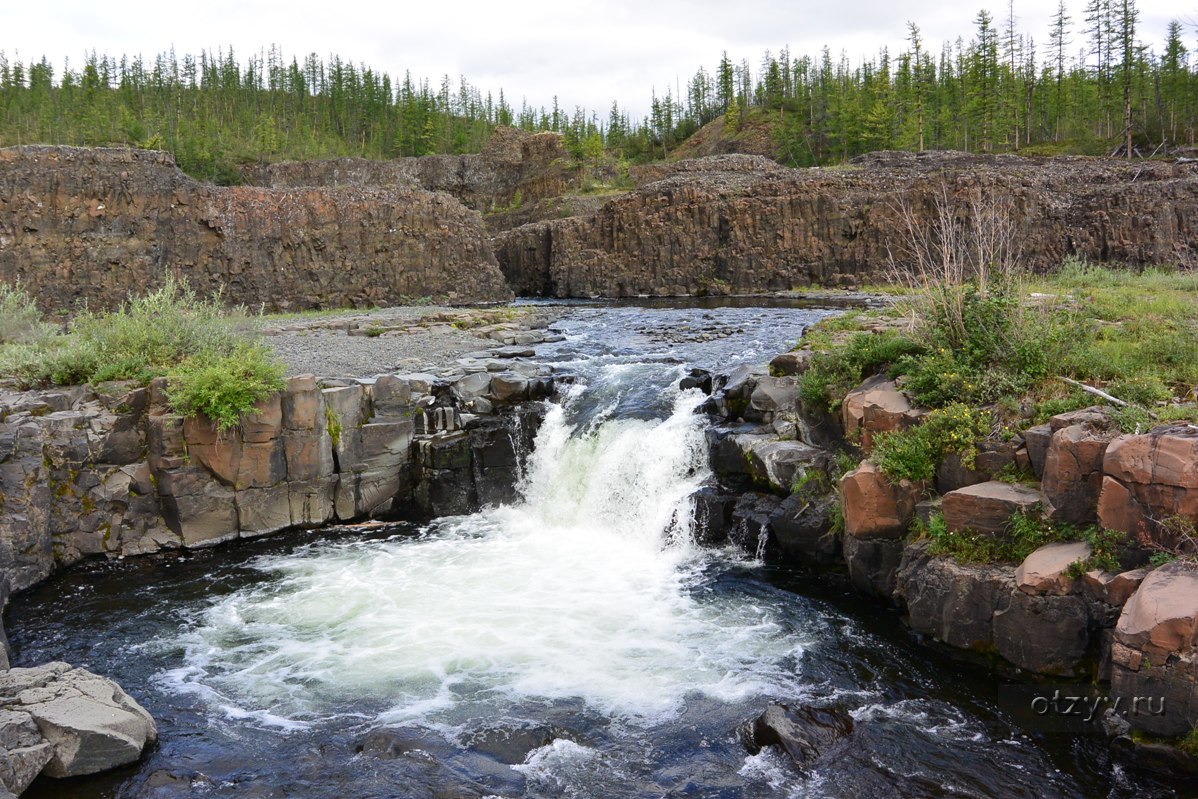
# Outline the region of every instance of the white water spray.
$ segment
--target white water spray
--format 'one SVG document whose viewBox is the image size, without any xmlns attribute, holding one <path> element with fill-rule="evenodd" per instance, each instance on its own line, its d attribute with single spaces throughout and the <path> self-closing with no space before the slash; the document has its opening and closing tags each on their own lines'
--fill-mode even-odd
<svg viewBox="0 0 1198 799">
<path fill-rule="evenodd" d="M 183 636 L 187 665 L 164 676 L 179 689 L 211 692 L 213 704 L 237 715 L 271 710 L 273 718 L 303 722 L 373 702 L 385 722 L 450 720 L 530 701 L 582 699 L 591 709 L 636 723 L 649 723 L 678 713 L 691 692 L 729 701 L 776 690 L 790 681 L 801 644 L 785 632 L 769 610 L 747 601 L 714 600 L 701 589 L 706 556 L 692 545 L 690 495 L 708 475 L 698 393 L 679 394 L 673 414 L 663 421 L 608 420 L 582 436 L 568 426 L 564 407 L 552 407 L 541 427 L 523 486 L 524 500 L 515 506 L 441 521 L 423 538 L 315 545 L 292 555 L 262 558 L 256 565 L 277 578 L 215 602 Z"/>
</svg>

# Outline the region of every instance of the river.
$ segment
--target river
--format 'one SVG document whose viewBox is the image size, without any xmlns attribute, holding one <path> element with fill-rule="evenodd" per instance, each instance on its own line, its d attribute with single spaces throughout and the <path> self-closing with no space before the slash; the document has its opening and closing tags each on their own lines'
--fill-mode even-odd
<svg viewBox="0 0 1198 799">
<path fill-rule="evenodd" d="M 547 414 L 525 466 L 518 503 L 420 526 L 403 523 L 364 530 L 337 528 L 237 543 L 213 550 L 86 564 L 13 599 L 8 618 L 18 666 L 61 659 L 114 678 L 158 719 L 161 741 L 140 764 L 107 775 L 63 783 L 40 780 L 26 797 L 517 797 L 1165 797 L 1174 793 L 1110 764 L 1096 729 L 1044 731 L 1021 716 L 991 670 L 912 640 L 893 611 L 854 596 L 845 581 L 758 562 L 736 549 L 702 549 L 692 541 L 689 495 L 708 475 L 698 391 L 678 391 L 678 379 L 693 366 L 717 370 L 762 361 L 792 346 L 803 326 L 833 311 L 742 303 L 695 305 L 571 305 L 554 326 L 566 340 L 538 347 L 538 358 L 576 379 Z M 850 745 L 834 760 L 803 774 L 769 751 L 750 756 L 736 731 L 772 701 L 844 707 L 856 722 Z"/>
</svg>

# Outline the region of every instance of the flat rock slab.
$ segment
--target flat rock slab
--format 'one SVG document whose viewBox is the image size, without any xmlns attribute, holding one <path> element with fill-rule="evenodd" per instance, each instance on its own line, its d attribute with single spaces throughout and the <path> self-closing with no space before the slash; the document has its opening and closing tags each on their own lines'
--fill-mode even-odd
<svg viewBox="0 0 1198 799">
<path fill-rule="evenodd" d="M 1042 495 L 1035 489 L 1027 486 L 997 481 L 990 481 L 956 490 L 944 495 L 942 507 L 946 524 L 951 531 L 970 531 L 995 536 L 1005 533 L 1011 516 L 1017 513 L 1031 513 L 1042 504 Z"/>
<path fill-rule="evenodd" d="M 156 726 L 151 716 L 115 683 L 82 669 L 75 669 L 64 663 L 51 663 L 39 667 L 14 669 L 0 675 L 0 696 L 7 711 L 27 714 L 36 725 L 41 737 L 53 750 L 40 773 L 55 778 L 74 777 L 101 772 L 138 760 L 145 748 L 157 739 Z"/>
<path fill-rule="evenodd" d="M 1016 570 L 1015 577 L 1020 590 L 1030 595 L 1064 595 L 1070 593 L 1076 581 L 1068 572 L 1075 562 L 1088 560 L 1092 553 L 1092 547 L 1088 542 L 1053 543 L 1042 547 L 1029 554 Z"/>
<path fill-rule="evenodd" d="M 535 350 L 531 348 L 523 346 L 504 346 L 491 351 L 490 355 L 496 358 L 506 359 L 535 357 Z"/>
<path fill-rule="evenodd" d="M 1116 628 L 1116 640 L 1125 646 L 1143 653 L 1155 665 L 1163 665 L 1170 655 L 1186 653 L 1198 643 L 1198 568 L 1177 561 L 1150 572 L 1124 607 Z"/>
</svg>

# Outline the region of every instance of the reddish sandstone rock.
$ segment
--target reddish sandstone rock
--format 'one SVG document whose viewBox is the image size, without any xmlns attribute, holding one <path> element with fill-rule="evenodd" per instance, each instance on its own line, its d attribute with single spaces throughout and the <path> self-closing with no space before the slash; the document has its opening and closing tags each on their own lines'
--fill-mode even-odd
<svg viewBox="0 0 1198 799">
<path fill-rule="evenodd" d="M 1075 424 L 1059 429 L 1053 434 L 1044 461 L 1041 487 L 1046 501 L 1046 512 L 1051 519 L 1079 525 L 1093 524 L 1097 518 L 1097 506 L 1103 479 L 1103 461 L 1106 450 L 1115 433 L 1101 430 L 1089 424 Z"/>
<path fill-rule="evenodd" d="M 877 434 L 909 428 L 918 422 L 924 412 L 912 407 L 906 395 L 898 390 L 894 382 L 878 377 L 869 380 L 847 394 L 842 404 L 842 414 L 846 435 L 860 431 L 862 452 L 868 454 L 872 449 Z"/>
<path fill-rule="evenodd" d="M 1098 520 L 1104 528 L 1124 531 L 1135 536 L 1142 542 L 1170 546 L 1176 544 L 1160 526 L 1160 521 L 1176 516 L 1198 522 L 1198 426 L 1179 424 L 1158 427 L 1146 434 L 1122 436 L 1113 440 L 1107 448 L 1104 459 L 1104 477 L 1099 501 Z"/>
<path fill-rule="evenodd" d="M 1163 665 L 1170 655 L 1188 652 L 1198 643 L 1198 568 L 1181 562 L 1174 562 L 1154 570 L 1145 579 L 1123 609 L 1116 630 L 1116 640 L 1123 645 L 1142 652 L 1155 665 Z"/>
<path fill-rule="evenodd" d="M 1198 567 L 1175 561 L 1150 573 L 1124 607 L 1116 627 L 1111 652 L 1111 673 L 1112 695 L 1122 703 L 1125 718 L 1134 728 L 1164 736 L 1184 735 L 1198 724 Z M 1137 712 L 1135 704 L 1146 700 L 1149 706 Z"/>
<path fill-rule="evenodd" d="M 1076 581 L 1068 573 L 1073 564 L 1087 560 L 1093 551 L 1088 542 L 1049 543 L 1029 554 L 1015 571 L 1015 580 L 1020 590 L 1030 595 L 1065 595 L 1070 593 Z"/>
<path fill-rule="evenodd" d="M 952 531 L 971 531 L 991 535 L 998 535 L 1005 532 L 1011 516 L 1017 513 L 1032 513 L 1043 501 L 1039 492 L 1026 486 L 996 481 L 990 481 L 949 492 L 943 498 L 942 507 L 946 525 Z"/>
<path fill-rule="evenodd" d="M 859 539 L 873 539 L 880 538 L 897 539 L 905 536 L 919 500 L 924 496 L 925 485 L 904 480 L 896 484 L 884 476 L 875 464 L 866 461 L 842 477 L 840 487 L 846 534 Z"/>
</svg>

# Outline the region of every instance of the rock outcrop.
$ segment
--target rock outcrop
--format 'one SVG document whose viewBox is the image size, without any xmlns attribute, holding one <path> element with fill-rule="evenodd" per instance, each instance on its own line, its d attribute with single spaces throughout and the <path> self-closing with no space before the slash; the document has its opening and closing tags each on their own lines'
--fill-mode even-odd
<svg viewBox="0 0 1198 799">
<path fill-rule="evenodd" d="M 1198 567 L 1176 561 L 1152 571 L 1124 607 L 1119 618 L 1112 647 L 1112 693 L 1122 701 L 1125 717 L 1132 726 L 1158 735 L 1181 736 L 1198 726 Z"/>
<path fill-rule="evenodd" d="M 1143 544 L 1173 547 L 1183 543 L 1176 539 L 1179 531 L 1171 529 L 1169 521 L 1178 520 L 1192 528 L 1198 521 L 1198 426 L 1189 424 L 1159 426 L 1146 434 L 1121 436 L 1110 442 L 1105 451 L 1103 463 L 1104 474 L 1098 504 L 1098 519 L 1102 527 L 1125 532 L 1135 537 Z"/>
<path fill-rule="evenodd" d="M 501 127 L 495 130 L 480 154 L 438 155 L 380 160 L 349 158 L 281 163 L 243 169 L 243 174 L 249 184 L 275 189 L 289 189 L 319 187 L 349 187 L 364 188 L 387 187 L 422 188 L 428 191 L 449 193 L 471 209 L 488 212 L 542 199 L 558 197 L 579 184 L 581 175 L 566 153 L 561 135 L 553 133 L 530 133 L 513 128 Z"/>
<path fill-rule="evenodd" d="M 1128 163 L 1083 158 L 1029 158 L 941 153 L 882 153 L 837 170 L 789 170 L 760 157 L 723 155 L 657 166 L 658 179 L 607 203 L 595 214 L 526 225 L 496 236 L 495 251 L 508 283 L 520 294 L 565 297 L 750 293 L 822 285 L 851 285 L 880 278 L 905 230 L 904 203 L 918 228 L 931 218 L 944 191 L 964 216 L 975 192 L 1011 198 L 1013 219 L 1028 263 L 1041 269 L 1058 264 L 1067 256 L 1140 264 L 1193 262 L 1198 248 L 1198 164 Z"/>
<path fill-rule="evenodd" d="M 512 297 L 496 264 L 479 215 L 448 195 L 405 185 L 280 189 L 213 186 L 192 180 L 177 169 L 170 154 L 154 151 L 35 146 L 0 149 L 0 282 L 21 282 L 47 311 L 66 312 L 85 302 L 94 309 L 115 307 L 133 293 L 159 286 L 168 275 L 184 278 L 200 293 L 222 291 L 229 301 L 273 309 L 396 305 L 408 298 L 431 296 L 454 302 L 501 301 Z"/>
<path fill-rule="evenodd" d="M 465 512 L 512 495 L 519 457 L 529 450 L 539 422 L 538 401 L 553 391 L 553 379 L 515 370 L 492 373 L 462 375 L 455 381 L 416 374 L 319 384 L 312 376 L 291 377 L 284 392 L 264 402 L 240 427 L 222 434 L 203 416 L 185 419 L 168 411 L 162 379 L 145 388 L 114 383 L 52 391 L 0 394 L 0 568 L 16 591 L 33 585 L 58 568 L 92 555 L 134 555 L 171 547 L 203 547 L 231 539 L 372 516 L 432 516 Z"/>
<path fill-rule="evenodd" d="M 51 663 L 34 668 L 17 668 L 0 674 L 0 756 L 0 780 L 12 794 L 20 794 L 39 774 L 55 778 L 75 777 L 92 774 L 135 762 L 158 737 L 155 722 L 145 710 L 114 683 L 84 670 L 61 663 Z"/>
</svg>

